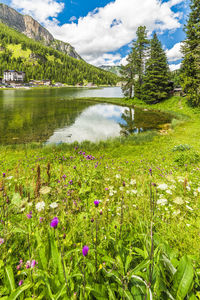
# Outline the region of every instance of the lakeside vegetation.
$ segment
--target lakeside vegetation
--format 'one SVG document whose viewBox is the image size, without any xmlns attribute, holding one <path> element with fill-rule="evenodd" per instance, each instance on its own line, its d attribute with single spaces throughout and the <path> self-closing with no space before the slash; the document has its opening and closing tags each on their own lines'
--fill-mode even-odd
<svg viewBox="0 0 200 300">
<path fill-rule="evenodd" d="M 157 109 L 174 112 L 175 119 L 172 123 L 172 127 L 161 133 L 149 132 L 94 144 L 87 142 L 80 144 L 53 146 L 44 147 L 38 144 L 16 145 L 0 147 L 1 159 L 0 163 L 1 177 L 0 183 L 1 193 L 1 225 L 0 294 L 2 299 L 31 299 L 31 297 L 53 299 L 143 299 L 146 294 L 147 299 L 198 299 L 200 291 L 199 276 L 199 208 L 200 204 L 199 199 L 200 188 L 199 181 L 200 160 L 198 135 L 200 127 L 199 110 L 188 107 L 186 98 L 174 97 L 161 103 L 151 106 L 136 100 L 128 100 L 130 105 L 137 105 L 146 109 Z M 128 102 L 123 99 L 98 99 L 121 104 Z"/>
</svg>

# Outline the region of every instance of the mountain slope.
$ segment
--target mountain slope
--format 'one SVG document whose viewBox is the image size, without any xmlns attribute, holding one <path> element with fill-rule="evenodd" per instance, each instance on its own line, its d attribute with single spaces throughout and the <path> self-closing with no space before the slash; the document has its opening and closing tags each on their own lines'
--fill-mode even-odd
<svg viewBox="0 0 200 300">
<path fill-rule="evenodd" d="M 120 69 L 121 71 L 121 66 L 107 66 L 103 65 L 99 67 L 102 68 L 100 69 L 107 71 L 111 72 L 111 73 L 115 74 L 120 77 L 121 76 Z"/>
<path fill-rule="evenodd" d="M 27 72 L 26 73 L 26 80 L 35 79 L 50 79 L 53 81 L 65 83 L 72 85 L 79 84 L 85 84 L 89 82 L 99 85 L 115 85 L 119 78 L 115 75 L 88 64 L 84 61 L 75 59 L 65 54 L 50 47 L 45 46 L 41 43 L 29 38 L 26 36 L 2 23 L 0 23 L 0 76 L 2 76 L 4 70 L 9 69 Z"/>
<path fill-rule="evenodd" d="M 46 29 L 30 16 L 26 15 L 22 15 L 12 8 L 4 4 L 0 4 L 0 21 L 7 25 L 8 26 L 24 34 L 28 37 L 41 42 L 46 46 L 52 47 L 53 48 L 64 53 L 77 59 L 81 59 L 81 58 L 75 50 L 69 43 L 65 43 L 61 41 L 54 39 L 53 35 Z"/>
</svg>

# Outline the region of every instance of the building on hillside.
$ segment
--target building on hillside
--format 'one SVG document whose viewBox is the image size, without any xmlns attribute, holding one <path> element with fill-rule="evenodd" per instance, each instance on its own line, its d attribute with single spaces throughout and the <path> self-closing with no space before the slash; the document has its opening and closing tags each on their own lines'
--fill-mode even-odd
<svg viewBox="0 0 200 300">
<path fill-rule="evenodd" d="M 31 80 L 29 83 L 33 85 L 41 86 L 45 85 L 43 86 L 50 86 L 52 84 L 51 80 L 46 80 L 42 79 L 44 80 Z"/>
<path fill-rule="evenodd" d="M 14 70 L 6 70 L 5 72 L 4 70 L 4 74 L 3 81 L 4 83 L 9 82 L 23 82 L 25 78 L 25 72 L 18 71 Z"/>
</svg>

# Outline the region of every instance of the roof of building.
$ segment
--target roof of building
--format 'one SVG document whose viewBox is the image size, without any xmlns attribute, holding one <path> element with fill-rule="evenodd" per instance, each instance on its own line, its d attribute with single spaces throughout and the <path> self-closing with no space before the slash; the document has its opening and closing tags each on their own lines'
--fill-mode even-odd
<svg viewBox="0 0 200 300">
<path fill-rule="evenodd" d="M 8 73 L 6 72 L 12 73 L 17 72 L 15 73 L 21 74 L 26 73 L 22 71 L 10 70 L 5 70 L 4 73 Z"/>
</svg>

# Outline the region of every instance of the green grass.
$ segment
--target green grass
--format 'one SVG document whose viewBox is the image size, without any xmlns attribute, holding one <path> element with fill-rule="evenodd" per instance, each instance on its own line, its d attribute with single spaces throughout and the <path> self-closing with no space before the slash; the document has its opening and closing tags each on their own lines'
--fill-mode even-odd
<svg viewBox="0 0 200 300">
<path fill-rule="evenodd" d="M 0 168 L 1 172 L 0 187 L 3 191 L 0 202 L 2 208 L 0 217 L 3 221 L 0 225 L 1 233 L 4 243 L 0 245 L 2 252 L 0 263 L 0 297 L 14 297 L 15 290 L 21 293 L 19 300 L 34 296 L 38 298 L 55 299 L 60 294 L 59 299 L 97 299 L 136 299 L 136 295 L 142 299 L 149 299 L 150 288 L 155 300 L 180 299 L 198 299 L 200 286 L 199 281 L 200 256 L 199 251 L 200 237 L 199 233 L 200 223 L 200 189 L 199 174 L 200 170 L 199 133 L 200 127 L 199 110 L 188 107 L 185 98 L 174 97 L 159 104 L 149 106 L 137 100 L 111 99 L 96 99 L 91 100 L 142 107 L 148 109 L 156 109 L 173 113 L 174 118 L 171 129 L 163 133 L 147 132 L 134 136 L 124 137 L 97 143 L 84 142 L 81 144 L 45 146 L 38 144 L 0 146 Z M 48 225 L 56 215 L 59 220 L 58 228 L 53 229 Z M 37 267 L 26 269 L 26 262 L 35 259 L 38 263 Z M 84 245 L 89 246 L 88 256 L 83 257 L 82 250 Z M 43 201 L 46 207 L 38 212 L 36 204 Z M 93 202 L 97 199 L 101 200 L 97 209 Z M 20 259 L 24 260 L 17 272 L 16 268 Z M 48 206 L 55 202 L 58 207 L 54 209 Z M 25 280 L 21 287 L 17 287 L 20 280 Z M 32 211 L 32 219 L 25 217 Z M 151 240 L 151 227 L 154 234 Z M 152 252 L 152 240 L 154 245 L 154 251 Z M 40 224 L 39 217 L 43 218 Z M 92 155 L 92 159 L 86 156 Z"/>
<path fill-rule="evenodd" d="M 12 51 L 12 58 L 16 58 L 16 59 L 20 57 L 27 59 L 30 57 L 31 51 L 30 49 L 24 50 L 22 50 L 21 45 L 22 44 L 10 44 L 6 46 L 8 50 Z"/>
</svg>

